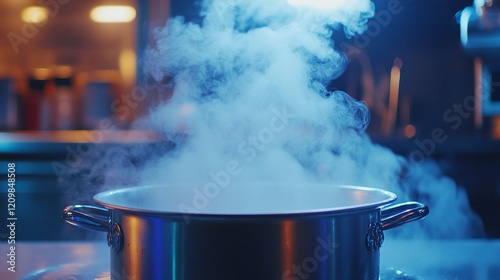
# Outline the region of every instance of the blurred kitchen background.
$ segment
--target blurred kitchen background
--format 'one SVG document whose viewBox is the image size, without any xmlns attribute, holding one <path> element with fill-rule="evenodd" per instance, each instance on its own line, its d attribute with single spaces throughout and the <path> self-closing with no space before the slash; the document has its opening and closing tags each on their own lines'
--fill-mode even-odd
<svg viewBox="0 0 500 280">
<path fill-rule="evenodd" d="M 147 112 L 148 107 L 169 97 L 168 93 L 141 72 L 141 54 L 151 41 L 154 27 L 164 25 L 169 16 L 184 15 L 187 20 L 198 21 L 199 3 L 193 0 L 149 1 L 117 0 L 51 0 L 44 1 L 18 0 L 0 0 L 0 167 L 1 181 L 6 182 L 7 162 L 16 162 L 16 189 L 18 224 L 17 240 L 83 239 L 85 232 L 65 224 L 60 218 L 61 208 L 74 202 L 63 199 L 64 191 L 70 183 L 62 175 L 68 166 L 76 165 L 94 145 L 141 145 L 155 142 L 155 134 L 131 129 L 131 124 Z M 500 71 L 496 73 L 494 41 L 483 40 L 489 47 L 483 52 L 480 46 L 468 46 L 461 41 L 460 19 L 464 23 L 464 12 L 497 11 L 492 1 L 480 10 L 472 8 L 472 0 L 445 1 L 375 0 L 376 14 L 363 35 L 347 38 L 341 30 L 334 33 L 333 39 L 338 49 L 346 52 L 347 66 L 345 73 L 331 82 L 330 89 L 344 90 L 354 97 L 365 101 L 370 109 L 372 117 L 368 132 L 374 141 L 390 148 L 396 153 L 419 160 L 419 155 L 436 160 L 444 172 L 467 190 L 472 207 L 482 218 L 488 237 L 500 238 L 500 152 Z M 102 22 L 96 9 L 105 5 L 122 5 L 121 10 L 111 10 L 114 22 Z M 6 197 L 7 187 L 1 187 L 1 196 Z M 1 209 L 0 220 L 4 220 L 7 211 Z M 7 238 L 6 231 L 1 230 L 0 240 Z M 40 3 L 45 3 L 45 10 L 40 10 Z M 500 36 L 491 31 L 488 36 Z"/>
</svg>

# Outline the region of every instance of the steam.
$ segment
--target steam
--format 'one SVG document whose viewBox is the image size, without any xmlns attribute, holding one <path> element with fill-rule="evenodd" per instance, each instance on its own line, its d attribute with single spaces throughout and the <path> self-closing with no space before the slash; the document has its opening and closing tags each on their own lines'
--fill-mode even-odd
<svg viewBox="0 0 500 280">
<path fill-rule="evenodd" d="M 182 18 L 172 19 L 166 27 L 158 31 L 156 46 L 149 54 L 149 73 L 159 80 L 164 79 L 165 73 L 171 77 L 171 86 L 174 93 L 170 102 L 153 110 L 150 116 L 152 122 L 174 140 L 181 129 L 189 135 L 186 143 L 182 143 L 179 158 L 166 157 L 148 170 L 147 178 L 158 178 L 166 175 L 165 181 L 192 179 L 194 172 L 203 182 L 208 179 L 205 175 L 225 162 L 234 159 L 248 164 L 239 178 L 234 179 L 282 181 L 293 175 L 294 180 L 308 181 L 339 180 L 349 183 L 353 170 L 363 170 L 364 162 L 368 160 L 361 147 L 371 145 L 363 132 L 369 121 L 368 111 L 364 104 L 356 101 L 343 92 L 328 92 L 325 86 L 331 78 L 339 75 L 344 68 L 345 58 L 333 48 L 328 26 L 343 23 L 353 32 L 362 28 L 354 24 L 365 19 L 363 15 L 372 14 L 372 6 L 365 3 L 366 12 L 355 11 L 351 14 L 336 12 L 342 21 L 334 21 L 326 14 L 307 11 L 303 15 L 283 1 L 263 2 L 234 1 L 222 11 L 218 2 L 206 3 L 206 19 L 202 26 L 184 22 Z M 283 124 L 286 128 L 266 136 L 265 130 L 277 112 L 289 117 Z M 280 167 L 284 176 L 278 176 Z M 323 21 L 328 25 L 317 25 Z M 174 170 L 164 168 L 170 165 Z"/>
<path fill-rule="evenodd" d="M 228 162 L 237 163 L 239 172 L 229 178 L 232 185 L 241 182 L 303 182 L 305 187 L 310 183 L 346 184 L 383 188 L 398 194 L 400 201 L 414 199 L 428 204 L 432 213 L 426 220 L 390 232 L 395 235 L 413 236 L 417 233 L 429 237 L 465 237 L 475 235 L 469 228 L 481 228 L 479 220 L 470 210 L 466 195 L 450 179 L 443 177 L 432 163 L 409 166 L 406 160 L 383 147 L 373 144 L 364 131 L 369 123 L 369 112 L 364 103 L 355 100 L 344 92 L 327 90 L 326 85 L 343 72 L 346 62 L 345 56 L 336 50 L 330 34 L 342 28 L 346 34 L 352 35 L 363 32 L 367 21 L 374 13 L 373 3 L 366 0 L 344 1 L 338 9 L 331 11 L 319 11 L 305 7 L 292 7 L 284 0 L 275 1 L 257 0 L 207 1 L 203 2 L 203 22 L 199 24 L 187 22 L 182 18 L 171 18 L 166 26 L 156 31 L 156 44 L 146 53 L 147 73 L 159 81 L 169 81 L 165 88 L 174 94 L 167 102 L 157 105 L 141 123 L 160 131 L 165 139 L 176 144 L 174 150 L 153 152 L 146 147 L 149 157 L 139 163 L 132 162 L 129 150 L 115 152 L 105 162 L 120 162 L 119 167 L 111 165 L 95 167 L 108 174 L 103 182 L 106 186 L 123 184 L 118 174 L 126 174 L 132 184 L 189 182 L 203 184 L 214 180 L 214 175 L 227 169 Z"/>
</svg>

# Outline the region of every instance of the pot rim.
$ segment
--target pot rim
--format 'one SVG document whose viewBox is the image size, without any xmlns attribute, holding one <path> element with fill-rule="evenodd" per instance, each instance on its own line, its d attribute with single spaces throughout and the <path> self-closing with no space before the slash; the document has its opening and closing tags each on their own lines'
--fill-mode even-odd
<svg viewBox="0 0 500 280">
<path fill-rule="evenodd" d="M 208 205 L 205 209 L 185 201 L 178 200 L 167 207 L 159 207 L 153 203 L 142 201 L 141 196 L 148 195 L 157 200 L 159 196 L 151 195 L 151 191 L 178 191 L 182 188 L 183 196 L 186 191 L 178 184 L 151 185 L 127 187 L 98 193 L 93 198 L 95 202 L 111 210 L 118 210 L 148 215 L 159 215 L 180 216 L 191 215 L 199 217 L 225 217 L 223 218 L 250 216 L 270 216 L 326 214 L 339 214 L 376 209 L 389 204 L 397 199 L 396 194 L 382 189 L 349 185 L 319 184 L 288 184 L 271 184 L 253 183 L 251 188 L 281 188 L 294 194 L 305 195 L 314 195 L 314 199 L 320 200 L 317 206 L 313 199 L 308 207 L 295 206 L 285 201 L 275 201 L 283 207 L 263 204 L 251 204 L 249 209 L 234 210 L 240 205 L 228 206 L 222 209 L 210 208 L 212 202 L 217 200 L 217 196 L 208 201 Z M 326 191 L 327 194 L 347 195 L 346 199 L 351 201 L 347 202 L 343 200 L 334 202 L 330 203 L 323 195 Z M 119 199 L 132 198 L 136 202 L 124 201 Z M 323 193 L 315 194 L 318 190 Z M 248 188 L 241 188 L 244 192 Z M 302 196 L 296 199 L 302 200 Z M 300 185 L 300 189 L 295 188 Z M 133 205 L 138 203 L 143 205 Z M 246 191 L 248 196 L 250 192 Z"/>
</svg>

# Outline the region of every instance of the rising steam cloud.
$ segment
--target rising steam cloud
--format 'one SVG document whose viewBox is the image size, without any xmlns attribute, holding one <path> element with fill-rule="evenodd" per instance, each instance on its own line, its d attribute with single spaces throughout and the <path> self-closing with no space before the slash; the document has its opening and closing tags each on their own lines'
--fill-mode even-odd
<svg viewBox="0 0 500 280">
<path fill-rule="evenodd" d="M 145 55 L 147 73 L 159 81 L 169 81 L 166 87 L 173 95 L 167 102 L 157 105 L 142 122 L 160 131 L 165 138 L 175 143 L 175 149 L 145 160 L 138 169 L 134 164 L 121 165 L 119 171 L 109 165 L 104 168 L 109 176 L 119 177 L 117 173 L 133 174 L 141 179 L 133 183 L 191 182 L 202 184 L 214 180 L 212 174 L 225 169 L 228 162 L 236 161 L 242 171 L 231 177 L 231 184 L 241 182 L 303 182 L 305 187 L 310 183 L 350 184 L 381 188 L 397 193 L 401 200 L 415 199 L 428 204 L 432 214 L 425 220 L 391 232 L 404 236 L 413 236 L 417 233 L 431 237 L 465 237 L 475 234 L 470 228 L 480 228 L 480 222 L 469 208 L 466 195 L 451 180 L 445 178 L 433 164 L 412 165 L 386 148 L 373 144 L 364 131 L 369 123 L 369 113 L 364 103 L 355 100 L 342 91 L 328 92 L 326 85 L 342 73 L 346 63 L 345 55 L 336 50 L 330 33 L 344 31 L 348 36 L 363 32 L 367 21 L 374 13 L 374 5 L 368 0 L 345 1 L 336 10 L 324 11 L 290 6 L 286 1 L 248 0 L 207 1 L 203 2 L 203 20 L 201 24 L 187 22 L 181 17 L 170 19 L 165 27 L 157 29 L 155 45 Z M 115 152 L 113 162 L 123 162 L 124 156 Z"/>
</svg>

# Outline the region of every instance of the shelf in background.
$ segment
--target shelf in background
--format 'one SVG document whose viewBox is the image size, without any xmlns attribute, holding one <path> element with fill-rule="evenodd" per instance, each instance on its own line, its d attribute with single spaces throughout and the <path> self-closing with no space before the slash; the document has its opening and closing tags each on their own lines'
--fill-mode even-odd
<svg viewBox="0 0 500 280">
<path fill-rule="evenodd" d="M 30 154 L 45 155 L 65 153 L 64 145 L 93 144 L 128 144 L 153 143 L 159 141 L 159 134 L 153 131 L 133 130 L 70 130 L 66 131 L 30 131 L 8 132 L 0 132 L 0 155 L 4 154 L 9 155 L 15 154 L 26 155 Z"/>
</svg>

